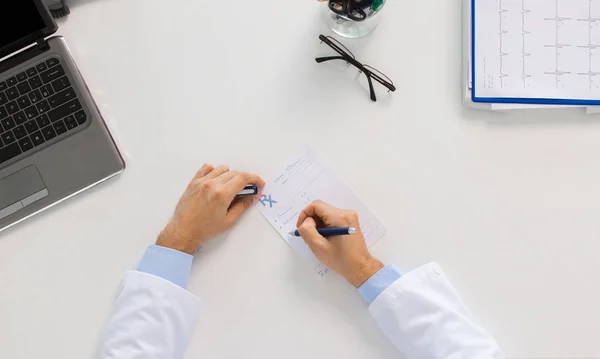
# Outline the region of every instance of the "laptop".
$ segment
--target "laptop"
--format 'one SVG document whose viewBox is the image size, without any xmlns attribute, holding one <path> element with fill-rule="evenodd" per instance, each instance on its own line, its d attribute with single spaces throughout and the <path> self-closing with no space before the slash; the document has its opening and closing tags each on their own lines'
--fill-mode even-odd
<svg viewBox="0 0 600 359">
<path fill-rule="evenodd" d="M 57 27 L 48 10 L 41 0 L 13 0 L 2 4 L 0 14 L 0 231 L 122 172 L 125 167 L 125 163 L 73 59 L 64 39 L 60 36 L 48 37 L 56 32 Z"/>
</svg>

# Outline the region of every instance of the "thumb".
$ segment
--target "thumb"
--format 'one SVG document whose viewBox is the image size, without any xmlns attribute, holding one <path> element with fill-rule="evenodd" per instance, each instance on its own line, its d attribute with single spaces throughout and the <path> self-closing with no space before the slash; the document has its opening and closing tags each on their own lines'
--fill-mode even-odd
<svg viewBox="0 0 600 359">
<path fill-rule="evenodd" d="M 227 214 L 226 218 L 227 224 L 231 226 L 231 225 L 235 224 L 240 217 L 245 212 L 250 208 L 253 203 L 253 198 L 249 197 L 243 198 L 237 198 L 234 202 L 230 207 Z"/>
<path fill-rule="evenodd" d="M 313 252 L 317 249 L 321 249 L 328 244 L 327 240 L 319 234 L 316 227 L 316 223 L 313 218 L 307 217 L 297 230 L 305 242 L 310 248 Z"/>
</svg>

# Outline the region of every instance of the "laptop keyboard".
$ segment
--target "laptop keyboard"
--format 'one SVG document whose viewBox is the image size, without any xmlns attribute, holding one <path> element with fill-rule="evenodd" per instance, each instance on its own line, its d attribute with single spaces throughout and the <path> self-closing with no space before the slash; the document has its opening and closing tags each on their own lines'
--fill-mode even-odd
<svg viewBox="0 0 600 359">
<path fill-rule="evenodd" d="M 57 137 L 66 137 L 65 133 L 72 131 L 86 122 L 87 117 L 59 59 L 52 58 L 36 65 L 8 79 L 0 79 L 0 164 L 9 160 L 23 153 L 33 152 L 35 148 Z"/>
</svg>

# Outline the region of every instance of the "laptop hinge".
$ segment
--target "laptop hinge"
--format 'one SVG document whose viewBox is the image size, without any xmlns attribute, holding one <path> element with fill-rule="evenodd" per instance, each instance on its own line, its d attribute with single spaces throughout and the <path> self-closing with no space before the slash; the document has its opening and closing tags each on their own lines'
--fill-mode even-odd
<svg viewBox="0 0 600 359">
<path fill-rule="evenodd" d="M 39 50 L 44 51 L 49 49 L 49 46 L 46 40 L 42 38 L 37 41 L 37 43 Z"/>
</svg>

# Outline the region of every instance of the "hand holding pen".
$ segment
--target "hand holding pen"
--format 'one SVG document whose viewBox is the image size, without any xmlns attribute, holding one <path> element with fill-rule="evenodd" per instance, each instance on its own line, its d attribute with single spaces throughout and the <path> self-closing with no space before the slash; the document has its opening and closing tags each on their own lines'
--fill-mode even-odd
<svg viewBox="0 0 600 359">
<path fill-rule="evenodd" d="M 206 163 L 196 174 L 186 189 L 177 206 L 174 215 L 159 237 L 156 244 L 162 246 L 193 254 L 201 244 L 219 235 L 232 227 L 246 210 L 255 202 L 265 184 L 262 178 L 254 174 L 231 170 L 226 166 L 219 166 L 215 167 Z"/>
<path fill-rule="evenodd" d="M 383 264 L 378 260 L 371 256 L 367 248 L 365 240 L 361 231 L 358 215 L 354 211 L 338 209 L 321 201 L 315 201 L 303 210 L 299 216 L 297 223 L 298 233 L 318 259 L 330 268 L 343 276 L 357 288 L 382 268 Z M 326 236 L 332 232 L 343 234 L 336 236 Z M 325 236 L 319 233 L 323 231 Z"/>
</svg>

